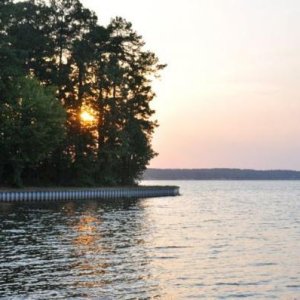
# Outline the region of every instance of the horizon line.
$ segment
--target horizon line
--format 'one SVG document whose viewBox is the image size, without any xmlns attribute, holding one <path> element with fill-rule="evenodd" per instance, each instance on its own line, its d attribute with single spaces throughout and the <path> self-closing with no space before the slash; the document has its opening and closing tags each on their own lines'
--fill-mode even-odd
<svg viewBox="0 0 300 300">
<path fill-rule="evenodd" d="M 300 172 L 300 170 L 292 169 L 260 169 L 242 168 L 222 167 L 201 168 L 197 167 L 193 168 L 181 167 L 180 168 L 176 167 L 175 168 L 169 167 L 162 168 L 156 167 L 150 167 L 145 170 L 153 169 L 151 170 L 229 170 L 254 171 L 283 171 L 296 172 Z"/>
</svg>

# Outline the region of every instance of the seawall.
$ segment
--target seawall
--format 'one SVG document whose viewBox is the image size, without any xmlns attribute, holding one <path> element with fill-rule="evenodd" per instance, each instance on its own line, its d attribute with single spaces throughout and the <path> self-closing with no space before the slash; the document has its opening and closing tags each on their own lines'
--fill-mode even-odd
<svg viewBox="0 0 300 300">
<path fill-rule="evenodd" d="M 154 197 L 175 196 L 179 195 L 179 186 L 140 186 L 138 187 L 128 187 L 82 188 L 65 188 L 61 189 L 57 188 L 49 189 L 40 189 L 12 190 L 0 191 L 0 202 L 14 202 L 49 201 L 61 201 L 78 200 L 101 199 L 128 198 L 141 198 Z"/>
</svg>

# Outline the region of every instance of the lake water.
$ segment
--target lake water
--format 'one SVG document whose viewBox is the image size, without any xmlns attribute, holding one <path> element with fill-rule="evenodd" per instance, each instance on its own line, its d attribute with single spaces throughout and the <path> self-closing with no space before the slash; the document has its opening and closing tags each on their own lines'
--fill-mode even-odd
<svg viewBox="0 0 300 300">
<path fill-rule="evenodd" d="M 182 197 L 155 198 L 130 200 L 71 202 L 56 204 L 0 204 L 0 298 L 11 299 L 63 299 L 67 298 L 88 299 L 191 299 L 209 298 L 228 299 L 243 297 L 257 299 L 300 299 L 300 181 L 246 181 L 201 181 L 149 182 L 143 184 L 175 184 L 181 187 Z"/>
</svg>

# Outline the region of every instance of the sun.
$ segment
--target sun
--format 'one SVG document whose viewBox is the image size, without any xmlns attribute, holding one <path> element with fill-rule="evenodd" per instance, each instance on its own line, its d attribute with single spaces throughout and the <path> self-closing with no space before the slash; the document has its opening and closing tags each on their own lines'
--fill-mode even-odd
<svg viewBox="0 0 300 300">
<path fill-rule="evenodd" d="M 87 111 L 82 111 L 80 115 L 81 120 L 86 123 L 89 123 L 94 121 L 95 119 L 93 115 Z"/>
</svg>

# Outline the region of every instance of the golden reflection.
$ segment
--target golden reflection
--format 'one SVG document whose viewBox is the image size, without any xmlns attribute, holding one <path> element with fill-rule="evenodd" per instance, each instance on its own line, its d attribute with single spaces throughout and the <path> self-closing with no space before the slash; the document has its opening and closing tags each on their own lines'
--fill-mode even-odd
<svg viewBox="0 0 300 300">
<path fill-rule="evenodd" d="M 76 227 L 77 227 L 78 231 L 93 231 L 95 228 L 96 227 L 91 225 L 99 222 L 97 218 L 93 216 L 89 215 L 86 215 L 81 217 L 79 223 Z"/>
<path fill-rule="evenodd" d="M 99 259 L 99 254 L 107 251 L 107 249 L 103 246 L 101 242 L 102 236 L 100 229 L 101 220 L 99 216 L 92 213 L 93 210 L 96 210 L 96 205 L 91 203 L 88 210 L 83 213 L 80 217 L 77 223 L 72 227 L 76 235 L 73 240 L 73 242 L 76 247 L 76 255 L 78 258 L 79 265 L 78 263 L 74 268 L 78 274 L 85 276 L 94 276 L 95 280 L 81 281 L 75 284 L 81 288 L 93 288 L 102 286 L 106 286 L 108 283 L 101 279 L 106 272 L 109 265 L 104 258 Z"/>
<path fill-rule="evenodd" d="M 94 243 L 99 239 L 100 239 L 99 232 L 97 235 L 97 225 L 99 224 L 99 220 L 93 216 L 89 215 L 85 215 L 80 218 L 80 219 L 78 224 L 74 226 L 75 231 L 79 234 L 78 235 L 74 240 L 74 243 L 77 245 L 86 246 L 90 245 Z"/>
<path fill-rule="evenodd" d="M 93 243 L 95 239 L 94 238 L 93 236 L 87 235 L 83 235 L 81 236 L 80 236 L 75 239 L 75 243 L 81 245 L 89 245 Z"/>
</svg>

